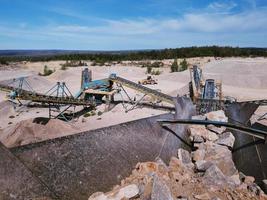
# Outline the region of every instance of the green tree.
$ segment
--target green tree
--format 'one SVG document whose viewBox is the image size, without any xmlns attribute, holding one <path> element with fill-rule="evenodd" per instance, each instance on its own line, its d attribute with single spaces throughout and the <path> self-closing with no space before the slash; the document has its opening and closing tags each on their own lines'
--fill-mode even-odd
<svg viewBox="0 0 267 200">
<path fill-rule="evenodd" d="M 175 59 L 171 66 L 171 72 L 178 72 L 178 68 L 179 68 L 177 61 L 177 59 Z"/>
<path fill-rule="evenodd" d="M 181 67 L 180 67 L 179 71 L 183 71 L 187 69 L 188 68 L 188 64 L 186 60 L 187 59 L 183 59 L 183 60 L 180 64 Z"/>
<path fill-rule="evenodd" d="M 47 65 L 44 66 L 43 74 L 41 75 L 46 76 L 47 76 L 53 73 L 54 71 L 50 69 L 49 69 Z"/>
<path fill-rule="evenodd" d="M 150 74 L 152 72 L 152 68 L 151 65 L 147 65 L 147 74 Z"/>
</svg>

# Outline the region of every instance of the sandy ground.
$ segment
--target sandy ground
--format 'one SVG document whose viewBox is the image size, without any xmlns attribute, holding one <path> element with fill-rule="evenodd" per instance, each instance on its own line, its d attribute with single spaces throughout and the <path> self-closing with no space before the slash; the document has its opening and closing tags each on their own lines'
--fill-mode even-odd
<svg viewBox="0 0 267 200">
<path fill-rule="evenodd" d="M 35 117 L 48 117 L 48 108 L 27 108 L 24 106 L 14 108 L 14 104 L 7 102 L 5 97 L 6 93 L 0 91 L 0 140 L 4 141 L 9 146 L 14 146 L 61 136 L 80 132 L 81 131 L 90 130 L 117 124 L 167 112 L 148 108 L 138 108 L 126 113 L 121 103 L 108 112 L 104 112 L 101 116 L 80 117 L 65 125 L 60 122 L 61 126 L 66 128 L 57 129 L 55 124 L 58 120 L 42 125 L 32 122 Z M 217 60 L 213 58 L 192 58 L 187 60 L 191 64 L 197 64 L 203 67 L 203 73 L 205 78 L 214 78 L 222 81 L 224 95 L 234 97 L 240 100 L 262 99 L 267 98 L 267 79 L 265 78 L 267 74 L 267 59 L 261 58 L 226 58 Z M 9 69 L 5 68 L 0 71 L 0 82 L 6 82 L 10 81 L 14 78 L 22 77 L 27 77 L 27 80 L 34 90 L 43 93 L 50 89 L 58 81 L 65 82 L 74 95 L 80 89 L 81 73 L 84 67 L 69 68 L 66 70 L 60 70 L 60 64 L 65 63 L 62 61 L 51 61 L 49 62 L 23 62 L 16 64 L 19 66 L 14 69 Z M 175 96 L 188 84 L 190 78 L 189 71 L 170 73 L 169 66 L 174 60 L 164 60 L 164 67 L 158 69 L 162 72 L 159 76 L 155 76 L 159 84 L 150 86 L 149 87 L 170 95 Z M 135 82 L 146 78 L 146 68 L 136 67 L 133 62 L 125 61 L 124 63 L 108 66 L 90 66 L 90 62 L 87 62 L 89 68 L 93 73 L 93 80 L 107 78 L 111 73 L 115 73 L 120 76 Z M 51 69 L 56 71 L 48 77 L 39 76 L 38 73 L 42 71 L 45 64 Z M 127 90 L 132 97 L 140 98 L 142 95 L 131 90 Z M 39 133 L 29 134 L 35 131 L 42 130 L 42 126 L 55 131 L 39 131 Z M 105 111 L 105 105 L 98 107 L 96 113 Z M 22 129 L 21 123 L 27 125 L 27 129 Z M 261 113 L 267 112 L 266 107 L 260 110 Z M 115 98 L 121 98 L 118 94 Z M 8 137 L 11 133 L 14 137 Z M 32 140 L 28 139 L 32 136 Z"/>
</svg>

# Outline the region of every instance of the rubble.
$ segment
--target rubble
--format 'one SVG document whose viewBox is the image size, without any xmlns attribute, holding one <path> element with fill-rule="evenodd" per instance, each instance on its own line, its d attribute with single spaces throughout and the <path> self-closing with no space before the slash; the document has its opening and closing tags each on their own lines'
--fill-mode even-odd
<svg viewBox="0 0 267 200">
<path fill-rule="evenodd" d="M 197 136 L 203 138 L 203 141 L 198 140 L 194 144 L 198 144 L 198 149 L 190 153 L 186 150 L 181 148 L 178 149 L 177 157 L 171 157 L 168 166 L 158 157 L 155 162 L 148 162 L 138 163 L 130 176 L 121 181 L 120 186 L 115 187 L 111 192 L 105 193 L 96 193 L 90 196 L 89 200 L 114 200 L 119 198 L 124 199 L 149 200 L 172 200 L 176 199 L 183 200 L 187 200 L 191 199 L 202 200 L 210 199 L 214 200 L 243 199 L 241 200 L 258 199 L 267 200 L 267 197 L 257 184 L 254 183 L 254 177 L 246 176 L 237 170 L 232 159 L 232 152 L 228 149 L 233 147 L 234 141 L 233 135 L 229 132 L 219 135 L 218 139 L 211 141 L 202 136 L 209 132 L 204 126 L 198 126 L 202 128 L 189 127 L 192 129 L 189 132 L 193 138 Z M 207 118 L 219 120 L 226 120 L 221 111 L 206 114 Z M 216 116 L 217 113 L 220 117 Z"/>
<path fill-rule="evenodd" d="M 124 187 L 118 188 L 113 191 L 106 194 L 105 194 L 101 192 L 94 193 L 88 200 L 115 200 L 128 199 L 133 198 L 139 195 L 139 189 L 137 185 L 133 184 L 125 186 Z"/>
<path fill-rule="evenodd" d="M 224 122 L 228 122 L 228 118 L 225 115 L 224 111 L 221 110 L 210 112 L 206 114 L 205 115 L 207 119 L 208 120 L 213 121 Z M 224 133 L 223 132 L 227 129 L 224 127 L 217 127 L 213 125 L 209 125 L 207 126 L 208 130 L 210 130 L 217 133 L 218 134 Z"/>
<path fill-rule="evenodd" d="M 190 153 L 186 150 L 180 148 L 179 150 L 178 148 L 178 155 L 177 155 L 179 160 L 181 160 L 183 164 L 190 164 L 192 162 Z"/>
<path fill-rule="evenodd" d="M 193 152 L 192 153 L 192 159 L 195 161 L 199 161 L 204 159 L 205 157 L 205 150 L 203 149 L 199 149 Z"/>
<path fill-rule="evenodd" d="M 205 172 L 213 163 L 209 161 L 201 160 L 199 162 L 198 160 L 195 164 L 196 170 L 200 172 Z"/>
<path fill-rule="evenodd" d="M 199 125 L 191 125 L 189 128 L 189 132 L 190 136 L 194 137 L 198 136 L 203 138 L 204 140 L 213 141 L 217 140 L 219 138 L 216 133 L 210 131 L 205 128 L 205 126 Z"/>
<path fill-rule="evenodd" d="M 235 139 L 235 138 L 231 132 L 226 132 L 220 135 L 218 141 L 217 139 L 216 144 L 223 145 L 228 147 L 232 149 L 234 145 Z"/>
<path fill-rule="evenodd" d="M 170 190 L 166 184 L 165 184 L 163 180 L 159 180 L 161 179 L 159 177 L 155 175 L 154 178 L 152 191 L 151 196 L 151 200 L 173 200 Z"/>
</svg>

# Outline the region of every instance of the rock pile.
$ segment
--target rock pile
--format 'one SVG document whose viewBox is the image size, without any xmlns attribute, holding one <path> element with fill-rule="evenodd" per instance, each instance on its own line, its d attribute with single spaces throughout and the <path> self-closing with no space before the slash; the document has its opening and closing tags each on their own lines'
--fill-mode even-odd
<svg viewBox="0 0 267 200">
<path fill-rule="evenodd" d="M 206 128 L 205 126 L 197 126 L 193 125 L 188 128 L 189 136 L 197 150 L 190 152 L 183 149 L 178 149 L 177 156 L 171 158 L 168 166 L 159 158 L 154 162 L 150 162 L 138 163 L 130 176 L 121 181 L 120 186 L 115 186 L 112 191 L 106 193 L 98 192 L 90 196 L 88 200 L 124 200 L 129 199 L 152 200 L 189 200 L 193 199 L 200 200 L 225 200 L 240 199 L 244 200 L 253 199 L 267 199 L 267 195 L 254 183 L 254 178 L 243 174 L 237 170 L 232 159 L 231 148 L 233 148 L 235 137 L 229 132 L 225 132 L 225 128 L 210 126 Z M 223 111 L 217 111 L 206 114 L 204 117 L 210 120 L 214 120 L 228 122 Z M 194 116 L 195 119 L 203 118 L 203 116 Z"/>
</svg>

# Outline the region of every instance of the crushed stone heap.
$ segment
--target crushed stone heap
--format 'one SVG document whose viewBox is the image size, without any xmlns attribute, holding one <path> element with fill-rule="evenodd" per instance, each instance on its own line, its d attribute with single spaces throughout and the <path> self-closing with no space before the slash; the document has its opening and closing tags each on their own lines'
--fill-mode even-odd
<svg viewBox="0 0 267 200">
<path fill-rule="evenodd" d="M 237 170 L 233 161 L 231 150 L 233 147 L 235 138 L 232 133 L 227 131 L 223 128 L 212 126 L 207 127 L 199 125 L 193 125 L 188 127 L 189 138 L 194 144 L 195 150 L 190 153 L 186 150 L 180 148 L 177 152 L 177 156 L 171 158 L 168 166 L 159 158 L 154 162 L 148 162 L 138 163 L 130 176 L 121 181 L 121 184 L 114 187 L 113 190 L 106 193 L 101 192 L 97 192 L 91 195 L 88 200 L 124 200 L 128 199 L 153 200 L 195 200 L 227 200 L 238 199 L 243 200 L 258 199 L 267 200 L 267 196 L 255 182 L 254 177 L 246 176 Z M 205 116 L 193 116 L 194 119 L 207 119 L 215 121 L 220 121 L 227 122 L 228 120 L 223 111 L 208 112 Z"/>
</svg>

